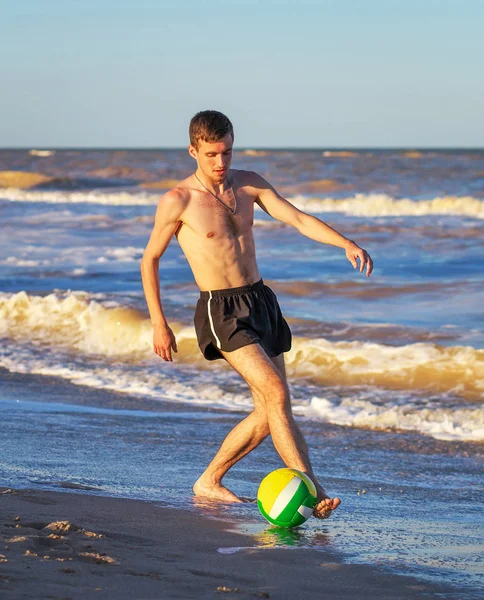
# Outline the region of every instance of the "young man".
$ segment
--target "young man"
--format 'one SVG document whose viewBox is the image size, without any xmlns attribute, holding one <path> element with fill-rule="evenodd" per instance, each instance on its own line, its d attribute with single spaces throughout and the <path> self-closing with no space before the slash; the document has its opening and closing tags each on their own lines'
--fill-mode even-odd
<svg viewBox="0 0 484 600">
<path fill-rule="evenodd" d="M 202 111 L 191 119 L 189 153 L 197 162 L 196 172 L 162 196 L 157 209 L 154 227 L 141 262 L 143 286 L 154 330 L 153 350 L 165 361 L 172 361 L 172 351 L 178 352 L 175 337 L 165 318 L 160 300 L 158 266 L 161 258 L 174 234 L 188 261 L 201 294 L 195 313 L 195 325 L 200 349 L 208 361 L 223 358 L 247 381 L 254 400 L 254 410 L 228 434 L 213 460 L 192 488 L 195 494 L 226 502 L 241 502 L 239 498 L 222 484 L 223 475 L 238 461 L 254 449 L 270 434 L 276 449 L 286 466 L 304 471 L 314 482 L 318 492 L 318 502 L 313 514 L 324 519 L 340 504 L 339 498 L 330 498 L 313 473 L 305 440 L 293 417 L 285 371 L 283 353 L 291 348 L 291 333 L 282 315 L 275 295 L 262 281 L 257 265 L 252 228 L 255 202 L 270 216 L 294 227 L 303 235 L 314 240 L 342 248 L 355 269 L 359 266 L 369 276 L 372 270 L 372 260 L 366 251 L 318 219 L 299 210 L 279 195 L 267 181 L 255 172 L 230 169 L 234 136 L 232 124 L 226 116 L 216 111 Z"/>
</svg>

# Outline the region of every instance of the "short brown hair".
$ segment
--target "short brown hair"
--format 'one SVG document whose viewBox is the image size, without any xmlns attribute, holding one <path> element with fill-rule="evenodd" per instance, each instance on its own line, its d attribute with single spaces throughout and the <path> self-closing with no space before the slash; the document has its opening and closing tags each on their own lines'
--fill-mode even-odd
<svg viewBox="0 0 484 600">
<path fill-rule="evenodd" d="M 212 110 L 199 111 L 191 120 L 189 128 L 190 144 L 196 148 L 201 140 L 210 143 L 219 141 L 230 132 L 233 141 L 234 137 L 233 127 L 231 121 L 223 113 Z"/>
</svg>

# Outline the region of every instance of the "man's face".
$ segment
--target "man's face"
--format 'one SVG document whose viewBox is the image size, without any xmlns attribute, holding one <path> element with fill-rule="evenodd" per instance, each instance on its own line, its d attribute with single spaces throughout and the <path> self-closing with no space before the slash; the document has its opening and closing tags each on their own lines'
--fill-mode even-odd
<svg viewBox="0 0 484 600">
<path fill-rule="evenodd" d="M 206 176 L 216 183 L 222 183 L 227 176 L 231 164 L 232 156 L 233 139 L 230 132 L 220 140 L 212 143 L 203 141 L 199 141 L 198 149 L 191 145 L 189 147 L 189 152 L 191 156 L 197 160 L 199 167 Z"/>
</svg>

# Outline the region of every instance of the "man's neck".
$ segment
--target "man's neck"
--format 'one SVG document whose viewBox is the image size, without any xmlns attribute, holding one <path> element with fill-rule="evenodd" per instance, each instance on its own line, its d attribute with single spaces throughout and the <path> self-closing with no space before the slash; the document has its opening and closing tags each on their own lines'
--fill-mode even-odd
<svg viewBox="0 0 484 600">
<path fill-rule="evenodd" d="M 209 177 L 205 175 L 201 169 L 196 169 L 195 176 L 204 187 L 210 192 L 216 195 L 222 195 L 226 190 L 230 188 L 230 185 L 228 181 L 228 173 L 222 182 L 215 182 Z"/>
</svg>

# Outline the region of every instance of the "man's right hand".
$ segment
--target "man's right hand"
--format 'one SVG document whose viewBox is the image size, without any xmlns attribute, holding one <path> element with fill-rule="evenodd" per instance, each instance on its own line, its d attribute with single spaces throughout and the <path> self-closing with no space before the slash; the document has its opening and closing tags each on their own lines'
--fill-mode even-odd
<svg viewBox="0 0 484 600">
<path fill-rule="evenodd" d="M 177 346 L 175 336 L 171 328 L 166 324 L 164 325 L 158 325 L 154 326 L 153 345 L 154 352 L 160 356 L 163 360 L 171 362 L 173 361 L 171 351 L 177 352 Z"/>
</svg>

